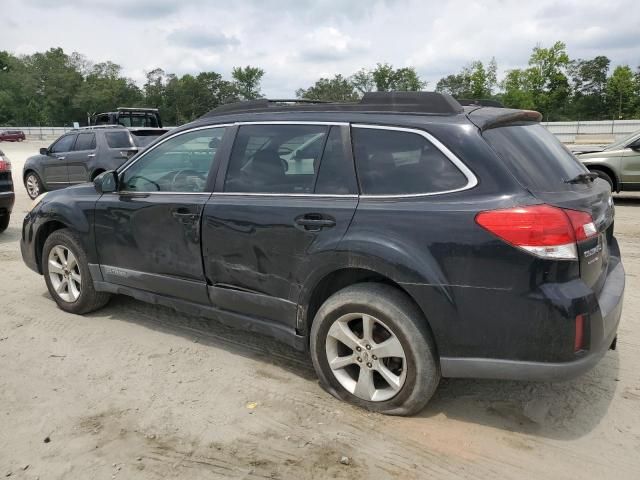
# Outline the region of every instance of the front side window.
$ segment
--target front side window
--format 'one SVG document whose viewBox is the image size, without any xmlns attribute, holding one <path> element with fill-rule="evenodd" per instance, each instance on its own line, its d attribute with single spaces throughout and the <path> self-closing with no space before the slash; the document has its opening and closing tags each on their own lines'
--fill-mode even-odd
<svg viewBox="0 0 640 480">
<path fill-rule="evenodd" d="M 287 193 L 313 193 L 317 173 L 329 128 L 323 125 L 246 125 L 239 128 L 230 159 L 224 186 L 224 192 Z"/>
<path fill-rule="evenodd" d="M 72 148 L 77 135 L 75 133 L 70 135 L 66 135 L 60 138 L 49 150 L 53 153 L 59 153 L 71 151 Z"/>
<path fill-rule="evenodd" d="M 204 192 L 208 176 L 214 162 L 215 156 L 225 131 L 224 127 L 213 128 L 193 131 L 175 136 L 154 148 L 124 171 L 120 179 L 120 190 L 135 192 Z"/>
<path fill-rule="evenodd" d="M 94 150 L 96 147 L 95 133 L 80 133 L 75 143 L 74 150 L 77 151 Z"/>
<path fill-rule="evenodd" d="M 392 195 L 423 194 L 445 192 L 462 188 L 469 182 L 466 177 L 439 149 L 423 136 L 416 133 L 403 131 L 356 127 L 352 129 L 353 146 L 357 169 L 363 194 L 376 195 Z"/>
</svg>

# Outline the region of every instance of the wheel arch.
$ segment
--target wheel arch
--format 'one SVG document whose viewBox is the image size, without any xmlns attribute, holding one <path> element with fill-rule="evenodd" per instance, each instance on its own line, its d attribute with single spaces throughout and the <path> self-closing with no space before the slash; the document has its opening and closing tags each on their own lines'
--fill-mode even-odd
<svg viewBox="0 0 640 480">
<path fill-rule="evenodd" d="M 618 192 L 620 191 L 620 187 L 621 183 L 617 175 L 614 170 L 610 167 L 606 165 L 600 164 L 587 164 L 586 167 L 591 171 L 595 170 L 603 172 L 607 174 L 611 178 L 614 183 L 613 191 Z"/>
<path fill-rule="evenodd" d="M 306 337 L 307 345 L 309 344 L 311 327 L 315 316 L 322 304 L 332 295 L 343 288 L 362 283 L 381 283 L 393 287 L 405 295 L 421 314 L 424 325 L 430 334 L 437 352 L 436 338 L 426 313 L 420 305 L 407 289 L 391 275 L 366 266 L 343 266 L 324 273 L 320 278 L 316 277 L 305 290 L 301 296 L 298 309 L 298 317 L 299 333 Z"/>
<path fill-rule="evenodd" d="M 69 226 L 59 220 L 52 220 L 41 225 L 36 234 L 35 240 L 34 242 L 35 256 L 39 273 L 42 274 L 42 255 L 45 242 L 48 237 L 54 232 L 68 227 Z"/>
</svg>

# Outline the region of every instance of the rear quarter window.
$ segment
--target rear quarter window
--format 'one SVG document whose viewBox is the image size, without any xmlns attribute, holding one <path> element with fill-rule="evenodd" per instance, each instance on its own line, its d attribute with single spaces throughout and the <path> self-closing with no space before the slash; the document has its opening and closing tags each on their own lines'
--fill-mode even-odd
<svg viewBox="0 0 640 480">
<path fill-rule="evenodd" d="M 105 133 L 105 137 L 110 148 L 128 148 L 133 147 L 130 135 L 128 131 L 117 131 L 115 132 L 109 132 Z"/>
<path fill-rule="evenodd" d="M 556 191 L 572 188 L 565 182 L 588 170 L 542 125 L 519 125 L 505 126 L 487 130 L 483 134 L 484 139 L 507 165 L 518 181 L 525 187 L 533 191 Z"/>
<path fill-rule="evenodd" d="M 354 127 L 352 131 L 353 145 L 358 176 L 363 194 L 381 195 L 431 194 L 453 191 L 463 188 L 469 183 L 467 177 L 453 164 L 449 158 L 425 137 L 416 133 L 403 131 L 361 127 Z"/>
</svg>

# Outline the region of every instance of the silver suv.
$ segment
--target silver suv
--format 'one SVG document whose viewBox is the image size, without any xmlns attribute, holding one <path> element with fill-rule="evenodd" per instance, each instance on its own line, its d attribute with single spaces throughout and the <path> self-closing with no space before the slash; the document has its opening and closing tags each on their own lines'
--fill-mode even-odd
<svg viewBox="0 0 640 480">
<path fill-rule="evenodd" d="M 636 131 L 628 137 L 607 146 L 602 151 L 582 154 L 576 154 L 578 159 L 592 172 L 596 174 L 610 184 L 612 191 L 618 192 L 623 191 L 640 191 L 640 131 Z"/>
</svg>

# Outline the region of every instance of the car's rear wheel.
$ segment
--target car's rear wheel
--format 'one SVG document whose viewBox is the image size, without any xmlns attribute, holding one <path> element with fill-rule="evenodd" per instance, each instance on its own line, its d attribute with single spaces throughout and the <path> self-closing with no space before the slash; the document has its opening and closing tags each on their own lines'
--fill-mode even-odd
<svg viewBox="0 0 640 480">
<path fill-rule="evenodd" d="M 332 295 L 320 308 L 314 319 L 311 332 L 311 353 L 313 362 L 322 386 L 336 397 L 372 411 L 395 415 L 411 415 L 421 410 L 431 398 L 440 380 L 440 371 L 435 352 L 435 348 L 422 314 L 404 293 L 388 285 L 372 283 L 363 283 L 346 288 Z"/>
<path fill-rule="evenodd" d="M 10 215 L 8 214 L 3 214 L 5 215 L 0 215 L 0 233 L 4 232 L 8 227 L 10 220 Z"/>
<path fill-rule="evenodd" d="M 54 231 L 45 242 L 42 257 L 42 269 L 49 292 L 60 308 L 68 312 L 79 314 L 89 313 L 104 306 L 110 298 L 109 294 L 95 291 L 92 278 L 89 269 L 86 255 L 79 242 L 70 230 L 66 229 Z"/>
<path fill-rule="evenodd" d="M 28 195 L 31 199 L 35 199 L 42 193 L 44 193 L 44 189 L 41 181 L 38 175 L 34 172 L 28 172 L 25 178 L 25 182 L 24 182 Z"/>
</svg>

